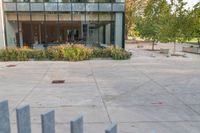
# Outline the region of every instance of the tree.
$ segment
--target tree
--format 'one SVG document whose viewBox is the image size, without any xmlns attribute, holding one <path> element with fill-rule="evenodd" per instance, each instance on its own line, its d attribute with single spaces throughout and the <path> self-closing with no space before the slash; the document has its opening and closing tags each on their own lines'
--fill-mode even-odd
<svg viewBox="0 0 200 133">
<path fill-rule="evenodd" d="M 162 28 L 163 22 L 164 22 L 163 19 L 167 17 L 164 16 L 169 16 L 170 12 L 170 7 L 167 2 L 166 0 L 149 0 L 148 4 L 144 12 L 144 17 L 141 17 L 137 24 L 137 30 L 138 30 L 141 37 L 147 39 L 148 39 L 152 41 L 152 50 L 154 50 L 155 43 L 162 39 L 160 38 L 162 37 L 160 33 Z"/>
<path fill-rule="evenodd" d="M 143 15 L 144 10 L 147 4 L 148 0 L 126 0 L 126 17 L 125 15 L 126 23 L 125 25 L 126 29 L 125 27 L 126 31 L 126 38 L 128 38 L 128 36 L 134 36 L 135 34 L 135 28 L 136 22 L 139 16 Z"/>
<path fill-rule="evenodd" d="M 193 8 L 192 12 L 191 13 L 192 28 L 192 34 L 194 38 L 195 36 L 198 40 L 198 44 L 200 45 L 200 2 L 198 2 Z"/>
<path fill-rule="evenodd" d="M 168 19 L 167 23 L 164 25 L 163 25 L 160 34 L 161 32 L 161 36 L 163 36 L 165 42 L 172 42 L 174 43 L 174 47 L 173 54 L 177 53 L 176 52 L 176 43 L 179 42 L 184 42 L 187 40 L 191 39 L 191 36 L 189 36 L 191 28 L 191 21 L 190 17 L 189 12 L 185 7 L 185 6 L 187 3 L 182 0 L 171 0 L 170 7 L 171 11 L 171 15 L 166 17 L 165 20 Z"/>
</svg>

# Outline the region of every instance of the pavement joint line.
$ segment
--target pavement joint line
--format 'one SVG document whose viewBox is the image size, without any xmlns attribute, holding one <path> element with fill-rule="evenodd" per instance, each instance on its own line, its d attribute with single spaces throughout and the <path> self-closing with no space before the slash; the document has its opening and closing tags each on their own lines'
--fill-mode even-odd
<svg viewBox="0 0 200 133">
<path fill-rule="evenodd" d="M 86 124 L 87 125 L 91 125 L 102 124 L 106 124 L 107 125 L 111 123 L 109 122 L 84 122 L 84 126 Z M 66 121 L 68 122 L 55 122 L 56 125 L 70 125 L 70 121 Z M 31 124 L 37 124 L 41 125 L 41 122 L 36 122 L 32 121 Z M 15 122 L 11 122 L 11 124 L 18 124 Z"/>
<path fill-rule="evenodd" d="M 200 121 L 196 120 L 198 121 L 184 120 L 180 120 L 182 121 L 135 121 L 121 122 L 116 122 L 119 124 L 139 124 L 137 123 L 141 124 L 154 123 L 200 123 Z M 89 122 L 85 121 L 84 124 L 92 125 L 95 124 L 107 124 L 111 122 Z M 69 120 L 68 122 L 58 122 L 54 123 L 59 125 L 60 123 L 60 125 L 67 124 L 67 125 L 70 124 Z M 41 124 L 41 122 L 35 122 L 33 121 L 30 123 L 35 124 Z M 18 124 L 15 122 L 11 122 L 11 124 Z"/>
<path fill-rule="evenodd" d="M 147 74 L 144 72 L 133 66 L 133 64 L 131 64 L 131 66 L 141 73 L 145 75 L 145 76 L 151 80 L 153 81 L 151 82 L 153 82 L 159 86 L 166 90 L 166 92 L 167 92 L 172 96 L 176 98 L 178 100 L 184 104 L 182 105 L 184 105 L 189 108 L 189 109 L 195 113 L 200 116 L 200 112 L 197 111 L 192 108 L 193 107 L 188 106 L 188 104 L 187 104 L 179 98 L 176 96 L 171 92 L 164 86 L 159 83 L 152 78 Z"/>
<path fill-rule="evenodd" d="M 31 106 L 31 108 L 73 108 L 71 107 L 78 108 L 103 108 L 103 106 L 93 105 L 89 106 L 91 105 L 86 106 L 88 105 L 85 106 L 85 105 L 78 106 L 80 105 L 63 105 L 61 106 Z"/>
<path fill-rule="evenodd" d="M 44 78 L 47 74 L 50 68 L 50 66 L 48 66 L 48 70 L 47 68 L 46 73 L 45 71 L 41 78 L 35 86 L 33 86 L 33 88 L 20 100 L 19 101 L 11 112 L 11 113 L 15 112 L 15 110 L 27 97 L 31 95 L 30 94 L 34 91 L 35 87 L 36 89 L 38 85 L 42 82 Z"/>
<path fill-rule="evenodd" d="M 128 124 L 141 123 L 184 123 L 193 122 L 200 123 L 200 120 L 181 120 L 177 121 L 134 121 L 122 122 L 118 122 L 116 123 L 123 124 Z"/>
<path fill-rule="evenodd" d="M 65 108 L 73 108 L 71 107 L 76 108 L 102 108 L 105 106 L 97 106 L 99 105 L 92 106 L 88 105 L 90 106 L 85 105 L 87 106 L 83 105 L 85 106 L 73 105 L 71 106 L 31 106 L 31 108 L 35 109 L 39 109 L 39 108 L 43 109 L 54 108 L 60 108 L 58 109 Z M 172 104 L 174 105 L 168 104 L 160 105 L 146 104 L 147 105 L 143 104 L 135 104 L 133 105 L 126 105 L 120 106 L 110 105 L 110 107 L 122 107 L 120 108 L 124 107 L 126 108 L 141 107 L 146 107 L 144 106 L 151 107 L 159 107 L 157 106 L 161 107 L 162 105 L 162 107 L 167 106 L 165 107 L 170 106 L 168 107 L 172 106 L 181 105 L 186 105 L 184 104 Z M 196 105 L 200 106 L 200 104 L 186 104 L 189 105 Z"/>
<path fill-rule="evenodd" d="M 108 110 L 107 106 L 103 98 L 103 95 L 98 84 L 96 79 L 94 73 L 91 61 L 89 61 L 89 64 L 92 74 L 94 80 L 98 91 L 100 95 L 101 99 L 105 109 L 110 123 L 112 123 L 112 121 L 109 113 Z"/>
</svg>

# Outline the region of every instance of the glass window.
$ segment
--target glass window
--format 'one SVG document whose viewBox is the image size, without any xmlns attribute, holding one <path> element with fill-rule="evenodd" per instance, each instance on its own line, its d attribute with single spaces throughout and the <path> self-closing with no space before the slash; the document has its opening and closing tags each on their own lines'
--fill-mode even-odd
<svg viewBox="0 0 200 133">
<path fill-rule="evenodd" d="M 17 0 L 17 2 L 30 2 L 30 0 Z"/>
<path fill-rule="evenodd" d="M 59 2 L 68 3 L 72 2 L 69 0 L 59 0 Z"/>
<path fill-rule="evenodd" d="M 44 0 L 31 0 L 31 2 L 40 3 L 44 2 L 42 1 Z"/>
<path fill-rule="evenodd" d="M 16 0 L 2 0 L 5 2 L 16 2 Z"/>
<path fill-rule="evenodd" d="M 114 0 L 86 0 L 86 2 L 99 3 L 110 3 Z"/>
<path fill-rule="evenodd" d="M 109 45 L 114 44 L 114 33 L 113 35 L 114 31 L 114 14 L 110 13 L 100 13 L 99 16 L 99 42 L 100 44 L 104 44 Z"/>
<path fill-rule="evenodd" d="M 6 40 L 7 38 L 8 47 L 16 47 L 17 45 L 17 41 L 16 37 L 18 29 L 17 26 L 18 28 L 17 17 L 17 13 L 15 12 L 11 13 L 6 13 L 5 20 L 6 18 L 6 38 L 7 36 Z"/>
</svg>

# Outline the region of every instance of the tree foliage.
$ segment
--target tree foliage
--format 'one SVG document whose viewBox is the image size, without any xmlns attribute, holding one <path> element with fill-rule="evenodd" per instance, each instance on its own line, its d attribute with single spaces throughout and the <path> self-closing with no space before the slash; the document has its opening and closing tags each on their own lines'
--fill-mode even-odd
<svg viewBox="0 0 200 133">
<path fill-rule="evenodd" d="M 147 3 L 148 0 L 126 0 L 126 18 L 125 16 L 126 22 L 126 36 L 133 36 L 137 34 L 135 30 L 135 26 L 138 16 L 139 16 L 143 15 L 145 7 L 146 7 Z"/>
<path fill-rule="evenodd" d="M 169 39 L 166 41 L 171 42 L 182 42 L 186 40 L 190 37 L 187 33 L 189 33 L 188 31 L 190 30 L 191 22 L 190 18 L 187 16 L 189 16 L 189 12 L 185 7 L 187 3 L 182 0 L 171 0 L 170 7 L 171 5 L 171 14 L 169 18 L 168 17 L 169 23 L 171 25 L 167 25 L 164 32 L 163 31 L 163 36 L 165 36 Z"/>
<path fill-rule="evenodd" d="M 193 39 L 194 37 L 198 37 L 200 41 L 200 2 L 195 5 L 192 10 L 186 8 L 186 4 L 188 4 L 182 0 L 171 0 L 168 4 L 167 0 L 149 0 L 146 7 L 144 11 L 144 15 L 139 17 L 136 28 L 139 33 L 140 37 L 147 39 L 152 40 L 153 44 L 152 50 L 153 48 L 154 50 L 154 43 L 158 41 L 163 42 L 174 42 L 174 54 L 176 50 L 176 42 L 184 42 L 187 40 Z"/>
<path fill-rule="evenodd" d="M 193 17 L 192 19 L 190 10 L 186 9 L 187 2 L 185 2 L 182 0 L 171 0 L 169 6 L 170 4 L 170 16 L 166 17 L 168 16 L 164 17 L 168 19 L 168 24 L 164 25 L 162 25 L 161 36 L 164 38 L 165 42 L 173 42 L 174 44 L 174 49 L 173 54 L 177 53 L 176 52 L 176 43 L 179 42 L 181 43 L 186 41 L 192 39 L 192 35 L 191 37 L 192 31 L 192 25 Z"/>
<path fill-rule="evenodd" d="M 192 35 L 193 37 L 197 37 L 198 38 L 198 42 L 200 46 L 200 2 L 198 2 L 193 8 L 193 9 L 190 16 L 192 16 L 190 18 L 192 19 L 189 19 L 193 22 L 192 23 L 191 27 L 192 26 L 191 30 L 192 28 Z"/>
</svg>

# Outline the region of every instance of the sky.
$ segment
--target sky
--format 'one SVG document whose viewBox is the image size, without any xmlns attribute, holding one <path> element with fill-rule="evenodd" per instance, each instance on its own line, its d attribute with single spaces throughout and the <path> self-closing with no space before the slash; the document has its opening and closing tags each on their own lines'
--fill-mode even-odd
<svg viewBox="0 0 200 133">
<path fill-rule="evenodd" d="M 186 6 L 191 7 L 192 7 L 198 2 L 200 2 L 200 0 L 184 0 L 189 4 Z"/>
<path fill-rule="evenodd" d="M 200 2 L 200 0 L 183 0 L 188 3 L 187 5 L 188 9 L 189 7 L 193 7 L 197 2 Z M 171 0 L 166 0 L 169 1 Z"/>
</svg>

